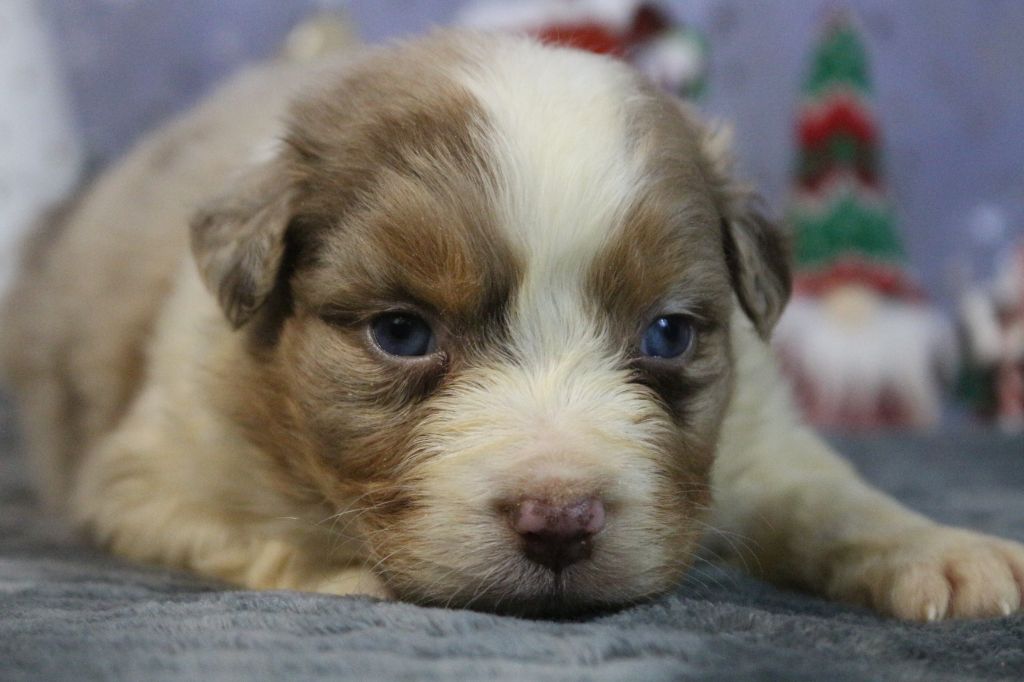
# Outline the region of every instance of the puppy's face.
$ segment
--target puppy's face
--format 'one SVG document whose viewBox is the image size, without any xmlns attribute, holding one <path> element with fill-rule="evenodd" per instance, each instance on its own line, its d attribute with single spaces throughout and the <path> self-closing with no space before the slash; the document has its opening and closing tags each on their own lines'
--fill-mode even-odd
<svg viewBox="0 0 1024 682">
<path fill-rule="evenodd" d="M 199 269 L 231 319 L 250 338 L 250 385 L 239 414 L 253 438 L 272 455 L 282 487 L 308 491 L 304 503 L 338 513 L 340 533 L 359 539 L 366 559 L 400 597 L 426 602 L 534 612 L 626 603 L 671 588 L 687 565 L 709 498 L 709 471 L 732 380 L 728 317 L 737 298 L 764 332 L 772 325 L 789 285 L 775 234 L 742 210 L 745 198 L 732 193 L 682 111 L 612 60 L 517 40 L 446 35 L 370 57 L 336 83 L 296 106 L 281 154 L 200 215 L 192 229 Z"/>
</svg>

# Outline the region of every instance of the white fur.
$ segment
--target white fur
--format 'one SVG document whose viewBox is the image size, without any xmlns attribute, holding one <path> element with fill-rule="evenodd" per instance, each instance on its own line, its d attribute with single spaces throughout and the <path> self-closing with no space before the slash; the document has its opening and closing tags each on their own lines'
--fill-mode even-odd
<svg viewBox="0 0 1024 682">
<path fill-rule="evenodd" d="M 493 152 L 500 184 L 495 198 L 501 227 L 522 255 L 527 271 L 517 299 L 515 326 L 520 350 L 526 357 L 553 358 L 559 350 L 585 344 L 598 332 L 583 307 L 583 274 L 622 221 L 641 180 L 640 160 L 628 147 L 626 106 L 636 92 L 634 77 L 625 67 L 607 58 L 570 50 L 538 46 L 528 41 L 495 37 L 499 45 L 456 76 L 477 98 L 489 116 L 485 143 Z"/>
</svg>

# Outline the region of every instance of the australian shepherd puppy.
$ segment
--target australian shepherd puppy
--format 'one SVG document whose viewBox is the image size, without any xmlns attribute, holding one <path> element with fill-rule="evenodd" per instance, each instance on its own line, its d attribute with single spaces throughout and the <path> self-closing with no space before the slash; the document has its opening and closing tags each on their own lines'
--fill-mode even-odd
<svg viewBox="0 0 1024 682">
<path fill-rule="evenodd" d="M 193 570 L 247 587 L 350 593 L 524 613 L 560 613 L 622 605 L 663 593 L 678 583 L 707 527 L 739 536 L 763 576 L 908 619 L 996 616 L 1020 610 L 1024 581 L 1024 546 L 935 524 L 868 486 L 797 418 L 766 341 L 787 300 L 790 280 L 783 237 L 759 212 L 756 197 L 731 179 L 725 152 L 685 109 L 615 60 L 512 37 L 442 32 L 426 39 L 317 65 L 271 65 L 243 74 L 201 105 L 148 138 L 47 223 L 30 242 L 3 320 L 4 356 L 43 497 L 100 543 L 123 557 Z"/>
</svg>

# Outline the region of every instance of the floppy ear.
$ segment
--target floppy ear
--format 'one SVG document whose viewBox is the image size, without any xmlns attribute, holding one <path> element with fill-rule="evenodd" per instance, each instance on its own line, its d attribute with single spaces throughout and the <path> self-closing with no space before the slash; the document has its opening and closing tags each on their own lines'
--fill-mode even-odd
<svg viewBox="0 0 1024 682">
<path fill-rule="evenodd" d="M 724 248 L 734 289 L 744 310 L 762 337 L 767 339 L 782 313 L 791 293 L 791 277 L 788 241 L 781 231 L 765 218 L 753 198 L 745 201 L 732 214 L 724 216 L 722 227 Z"/>
<path fill-rule="evenodd" d="M 287 175 L 279 161 L 273 160 L 247 170 L 233 182 L 228 191 L 208 203 L 197 212 L 191 223 L 191 248 L 201 277 L 209 291 L 216 297 L 227 318 L 235 329 L 247 322 L 266 300 L 274 286 L 285 250 L 284 238 L 291 216 L 291 190 Z"/>
<path fill-rule="evenodd" d="M 767 339 L 783 311 L 791 292 L 790 246 L 788 237 L 781 229 L 764 216 L 761 198 L 750 189 L 732 180 L 732 162 L 729 152 L 729 131 L 706 132 L 702 143 L 703 154 L 710 165 L 709 175 L 722 217 L 722 240 L 733 287 L 744 310 L 761 336 Z"/>
</svg>

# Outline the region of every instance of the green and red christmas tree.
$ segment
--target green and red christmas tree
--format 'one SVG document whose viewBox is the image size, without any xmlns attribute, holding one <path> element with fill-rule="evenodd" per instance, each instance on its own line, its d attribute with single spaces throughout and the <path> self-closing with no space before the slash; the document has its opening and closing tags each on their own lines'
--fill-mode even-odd
<svg viewBox="0 0 1024 682">
<path fill-rule="evenodd" d="M 908 272 L 905 250 L 896 230 L 895 212 L 887 197 L 882 176 L 879 127 L 871 107 L 871 85 L 866 48 L 853 23 L 845 17 L 831 17 L 815 50 L 802 94 L 797 124 L 798 150 L 788 220 L 793 231 L 795 261 L 794 298 L 777 331 L 777 346 L 785 367 L 795 381 L 798 397 L 810 421 L 832 427 L 922 426 L 937 421 L 940 409 L 939 369 L 952 342 L 945 322 L 928 305 L 922 292 Z"/>
<path fill-rule="evenodd" d="M 799 145 L 794 194 L 790 217 L 795 233 L 795 255 L 799 266 L 797 290 L 819 294 L 840 283 L 851 281 L 866 284 L 885 295 L 912 296 L 919 293 L 905 271 L 905 252 L 895 229 L 893 212 L 882 187 L 879 130 L 869 103 L 870 83 L 864 46 L 850 23 L 834 18 L 816 52 L 803 92 L 804 99 L 799 115 L 797 132 Z"/>
</svg>

